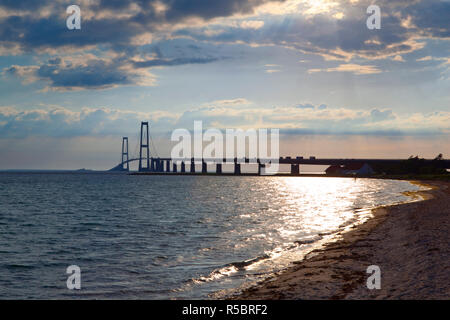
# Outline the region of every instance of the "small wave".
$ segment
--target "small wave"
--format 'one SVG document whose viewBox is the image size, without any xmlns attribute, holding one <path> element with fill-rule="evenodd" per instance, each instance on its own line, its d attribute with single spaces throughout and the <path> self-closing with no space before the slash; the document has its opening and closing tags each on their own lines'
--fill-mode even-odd
<svg viewBox="0 0 450 320">
<path fill-rule="evenodd" d="M 256 258 L 240 262 L 234 262 L 229 264 L 228 266 L 232 266 L 238 269 L 239 270 L 245 270 L 246 268 L 247 267 L 253 264 L 262 261 L 260 260 L 265 260 L 270 258 L 270 255 L 266 254 L 263 255 Z"/>
<path fill-rule="evenodd" d="M 167 256 L 158 256 L 154 258 L 151 264 L 154 266 L 166 265 L 169 259 Z"/>
<path fill-rule="evenodd" d="M 208 276 L 204 276 L 195 278 L 188 281 L 198 284 L 220 279 L 220 278 L 228 276 L 239 271 L 244 271 L 247 267 L 263 260 L 269 259 L 270 255 L 265 254 L 255 258 L 243 261 L 235 262 L 230 263 L 222 267 L 211 272 Z"/>
<path fill-rule="evenodd" d="M 301 245 L 310 244 L 320 240 L 323 238 L 321 234 L 309 237 L 299 240 L 295 241 L 294 244 L 298 245 L 296 246 Z"/>
<path fill-rule="evenodd" d="M 238 271 L 237 267 L 232 266 L 228 266 L 220 269 L 217 269 L 212 272 L 207 276 L 203 276 L 196 278 L 190 279 L 187 283 L 191 282 L 195 284 L 198 284 L 208 282 L 215 280 L 217 280 L 225 276 L 229 276 L 229 275 Z"/>
<path fill-rule="evenodd" d="M 15 270 L 13 269 L 33 269 L 36 267 L 32 265 L 16 264 L 7 264 L 3 266 L 7 269 Z"/>
</svg>

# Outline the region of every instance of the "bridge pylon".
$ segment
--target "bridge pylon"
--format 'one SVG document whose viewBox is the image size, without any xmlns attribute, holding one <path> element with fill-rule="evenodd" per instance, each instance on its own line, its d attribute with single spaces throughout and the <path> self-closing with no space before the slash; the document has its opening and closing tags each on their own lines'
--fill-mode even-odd
<svg viewBox="0 0 450 320">
<path fill-rule="evenodd" d="M 151 167 L 150 161 L 149 140 L 149 127 L 148 122 L 141 122 L 140 142 L 139 163 L 139 172 L 146 171 L 150 171 L 150 165 Z M 143 157 L 144 155 L 146 161 L 144 163 L 143 161 Z M 145 151 L 142 150 L 145 149 Z"/>
<path fill-rule="evenodd" d="M 121 164 L 122 162 L 122 169 L 125 171 L 129 171 L 129 161 L 128 137 L 123 137 L 122 146 L 122 159 Z"/>
</svg>

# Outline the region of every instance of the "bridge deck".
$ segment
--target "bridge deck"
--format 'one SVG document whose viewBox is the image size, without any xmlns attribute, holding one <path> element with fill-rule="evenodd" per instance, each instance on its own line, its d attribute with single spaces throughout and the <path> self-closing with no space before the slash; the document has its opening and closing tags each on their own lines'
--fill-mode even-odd
<svg viewBox="0 0 450 320">
<path fill-rule="evenodd" d="M 247 163 L 261 163 L 278 162 L 279 164 L 298 165 L 302 164 L 305 165 L 343 165 L 355 163 L 366 163 L 370 165 L 390 165 L 402 163 L 406 159 L 354 159 L 332 158 L 325 158 L 321 159 L 317 158 L 313 159 L 309 158 L 305 159 L 296 157 L 296 158 L 283 157 L 278 159 L 250 159 L 246 158 L 232 159 L 222 159 L 212 158 L 196 159 L 194 160 L 196 164 L 202 163 L 202 161 L 209 163 L 225 163 L 229 164 L 238 163 L 242 164 Z M 150 160 L 157 161 L 170 161 L 173 163 L 178 163 L 183 162 L 189 164 L 191 163 L 192 159 L 183 159 L 161 158 L 150 158 Z M 450 160 L 439 160 L 438 164 L 441 168 L 450 169 Z M 139 161 L 139 158 L 133 158 L 118 164 L 113 170 L 123 167 L 124 164 L 132 162 Z M 424 160 L 425 164 L 435 163 L 433 159 Z"/>
</svg>

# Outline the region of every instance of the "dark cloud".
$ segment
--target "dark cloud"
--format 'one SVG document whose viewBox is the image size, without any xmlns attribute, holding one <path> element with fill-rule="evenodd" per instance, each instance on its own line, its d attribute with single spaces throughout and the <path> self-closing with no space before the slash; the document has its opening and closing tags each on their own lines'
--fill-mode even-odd
<svg viewBox="0 0 450 320">
<path fill-rule="evenodd" d="M 12 67 L 5 68 L 3 72 L 6 74 L 10 75 L 14 75 L 15 76 L 19 75 L 19 70 L 17 66 L 10 66 Z"/>
<path fill-rule="evenodd" d="M 48 62 L 39 66 L 12 66 L 4 69 L 3 74 L 12 76 L 23 77 L 26 83 L 33 82 L 38 79 L 48 83 L 49 87 L 59 90 L 102 89 L 110 88 L 120 85 L 134 85 L 143 83 L 152 84 L 152 80 L 151 75 L 139 73 L 139 69 L 156 67 L 161 66 L 176 66 L 190 64 L 204 64 L 214 62 L 220 59 L 211 57 L 175 58 L 156 58 L 152 60 L 135 62 L 129 60 L 123 57 L 112 59 L 90 59 L 82 62 L 78 61 L 74 62 L 57 57 L 48 60 Z"/>
<path fill-rule="evenodd" d="M 11 15 L 0 20 L 0 41 L 18 43 L 24 50 L 31 50 L 39 48 L 55 48 L 63 46 L 82 46 L 108 44 L 113 47 L 118 46 L 123 49 L 125 45 L 129 45 L 130 41 L 133 37 L 146 32 L 152 32 L 163 23 L 170 23 L 183 22 L 186 18 L 195 17 L 206 19 L 228 16 L 237 13 L 244 13 L 251 12 L 253 8 L 263 3 L 273 1 L 278 2 L 283 0 L 175 0 L 160 1 L 150 0 L 131 1 L 103 0 L 97 5 L 93 4 L 87 8 L 94 13 L 93 18 L 83 19 L 83 6 L 82 11 L 82 29 L 70 32 L 66 27 L 65 20 L 61 19 L 61 9 L 70 4 L 63 1 L 60 6 L 48 7 L 53 2 L 45 1 L 16 1 L 9 0 L 0 2 L 0 8 L 19 10 L 24 11 L 24 15 Z M 122 12 L 131 8 L 133 4 L 139 5 L 140 11 L 130 11 L 131 17 L 121 17 Z M 41 17 L 34 11 L 44 8 L 51 10 L 51 15 L 47 17 Z M 156 13 L 157 3 L 163 3 L 167 9 L 164 15 Z M 112 10 L 112 14 L 97 19 L 96 15 L 104 12 L 106 10 Z"/>
<path fill-rule="evenodd" d="M 62 59 L 58 57 L 51 59 L 48 60 L 48 64 L 53 65 L 59 65 L 62 61 Z"/>
<path fill-rule="evenodd" d="M 31 52 L 36 49 L 57 48 L 65 46 L 69 46 L 74 48 L 74 50 L 89 46 L 95 46 L 105 44 L 113 46 L 128 45 L 132 37 L 152 30 L 151 28 L 145 29 L 139 26 L 130 24 L 128 22 L 116 19 L 89 20 L 82 20 L 82 30 L 68 30 L 65 24 L 65 21 L 55 17 L 51 17 L 35 20 L 27 16 L 12 16 L 0 21 L 0 38 L 2 42 L 18 43 L 23 50 Z"/>
<path fill-rule="evenodd" d="M 145 80 L 141 74 L 128 66 L 126 62 L 119 59 L 106 60 L 98 59 L 88 59 L 84 61 L 76 61 L 66 60 L 56 57 L 47 61 L 49 62 L 38 66 L 19 66 L 15 65 L 4 69 L 2 73 L 23 78 L 25 83 L 30 83 L 39 80 L 44 81 L 51 88 L 62 91 L 84 89 L 103 89 L 121 85 L 127 85 L 136 84 Z"/>
<path fill-rule="evenodd" d="M 171 21 L 178 20 L 188 16 L 194 16 L 209 19 L 217 17 L 224 17 L 239 13 L 244 14 L 253 12 L 254 8 L 264 3 L 271 2 L 270 0 L 169 0 L 167 2 L 170 8 L 167 13 L 167 18 Z M 271 1 L 273 2 L 282 2 L 285 0 L 278 0 L 280 1 Z"/>
<path fill-rule="evenodd" d="M 187 58 L 165 59 L 156 59 L 145 61 L 134 62 L 134 66 L 137 68 L 144 68 L 160 66 L 173 66 L 189 64 L 204 64 L 213 62 L 219 60 L 218 58 L 214 58 L 210 57 L 212 58 Z"/>
<path fill-rule="evenodd" d="M 188 21 L 193 16 L 207 21 L 213 18 L 250 13 L 257 7 L 268 2 L 283 2 L 283 0 L 145 0 L 130 1 L 102 0 L 82 7 L 82 30 L 67 30 L 63 13 L 71 1 L 36 1 L 28 0 L 24 1 L 2 0 L 0 8 L 12 10 L 10 14 L 0 19 L 0 50 L 22 50 L 28 53 L 39 53 L 41 49 L 59 50 L 58 54 L 70 55 L 70 52 L 91 49 L 99 51 L 112 50 L 131 59 L 145 51 L 135 38 L 148 33 L 161 37 L 157 41 L 163 41 L 168 37 L 172 39 L 189 38 L 196 42 L 204 41 L 216 45 L 220 43 L 240 43 L 284 46 L 308 53 L 321 55 L 327 58 L 348 59 L 356 55 L 366 58 L 381 58 L 418 50 L 417 36 L 450 37 L 450 2 L 434 0 L 421 1 L 381 0 L 377 3 L 382 9 L 382 29 L 374 31 L 366 29 L 367 7 L 373 1 L 363 0 L 351 5 L 347 3 L 339 7 L 343 15 L 342 19 L 337 19 L 325 14 L 306 16 L 301 13 L 285 15 L 273 15 L 258 28 L 241 28 L 235 25 L 210 25 L 200 27 L 194 23 L 189 27 L 172 31 L 169 26 Z M 113 64 L 100 60 L 90 62 L 76 69 L 63 64 L 53 57 L 35 72 L 38 77 L 48 81 L 52 87 L 65 87 L 102 88 L 111 86 L 136 83 L 139 74 L 123 67 L 127 61 L 117 61 Z M 199 52 L 187 56 L 180 53 L 164 56 L 157 46 L 153 46 L 154 60 L 146 57 L 137 62 L 128 61 L 129 65 L 137 69 L 165 66 L 212 63 L 224 58 L 209 52 Z M 40 15 L 40 9 L 48 9 L 50 14 Z M 18 74 L 13 67 L 4 73 Z M 201 48 L 192 44 L 190 50 Z M 89 18 L 83 17 L 88 12 Z M 405 25 L 409 18 L 410 23 Z"/>
<path fill-rule="evenodd" d="M 83 65 L 79 65 L 71 67 L 63 67 L 53 64 L 48 64 L 40 66 L 36 73 L 39 78 L 49 81 L 52 87 L 59 88 L 105 88 L 117 85 L 124 85 L 131 84 L 135 82 L 132 75 L 126 73 L 118 69 L 116 65 L 100 60 L 92 60 Z"/>
<path fill-rule="evenodd" d="M 50 3 L 51 3 L 51 0 L 42 0 L 38 1 L 32 0 L 2 0 L 0 4 L 0 7 L 3 7 L 8 9 L 25 10 L 34 10 L 45 6 Z"/>
<path fill-rule="evenodd" d="M 428 1 L 422 1 L 414 4 L 405 10 L 404 15 L 410 16 L 413 24 L 417 26 L 419 29 L 424 31 L 435 37 L 439 37 L 446 38 L 450 37 L 450 1 L 440 0 L 432 0 Z"/>
</svg>

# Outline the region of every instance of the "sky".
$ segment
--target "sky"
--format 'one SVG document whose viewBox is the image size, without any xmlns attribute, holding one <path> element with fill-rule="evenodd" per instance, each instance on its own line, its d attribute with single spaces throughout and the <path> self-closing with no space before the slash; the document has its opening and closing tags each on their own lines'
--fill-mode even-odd
<svg viewBox="0 0 450 320">
<path fill-rule="evenodd" d="M 129 136 L 131 153 L 136 152 L 141 121 L 149 121 L 157 155 L 168 156 L 173 145 L 170 140 L 171 133 L 178 128 L 192 129 L 195 120 L 202 120 L 204 128 L 276 128 L 280 129 L 280 155 L 358 158 L 406 158 L 412 155 L 431 158 L 442 152 L 447 159 L 450 152 L 450 0 L 148 0 L 130 1 L 108 0 L 1 0 L 0 8 L 0 169 L 109 169 L 120 161 L 122 136 Z M 77 4 L 81 10 L 81 29 L 68 30 L 66 7 Z M 368 29 L 366 21 L 372 15 L 366 11 L 370 5 L 377 5 L 381 12 L 381 29 Z"/>
</svg>

